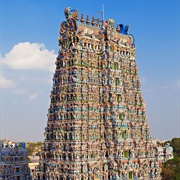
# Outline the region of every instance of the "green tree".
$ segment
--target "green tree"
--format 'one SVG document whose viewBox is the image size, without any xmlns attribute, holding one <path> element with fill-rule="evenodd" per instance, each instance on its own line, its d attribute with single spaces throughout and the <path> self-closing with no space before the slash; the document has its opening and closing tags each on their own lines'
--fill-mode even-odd
<svg viewBox="0 0 180 180">
<path fill-rule="evenodd" d="M 174 174 L 173 170 L 169 169 L 170 168 L 161 167 L 162 171 L 161 173 L 162 179 L 163 180 L 174 180 Z"/>
<path fill-rule="evenodd" d="M 42 142 L 32 143 L 34 142 L 27 142 L 26 144 L 26 148 L 28 151 L 28 155 L 30 156 L 38 154 L 39 150 L 40 151 L 42 144 Z"/>
<path fill-rule="evenodd" d="M 174 152 L 174 158 L 170 160 L 169 160 L 163 164 L 162 168 L 161 177 L 162 175 L 162 180 L 180 180 L 180 138 L 173 138 L 171 142 L 170 140 L 170 144 L 173 148 Z"/>
<path fill-rule="evenodd" d="M 175 154 L 175 155 L 180 156 L 180 138 L 173 138 L 171 142 L 170 143 L 170 144 L 173 148 L 173 150 Z"/>
</svg>

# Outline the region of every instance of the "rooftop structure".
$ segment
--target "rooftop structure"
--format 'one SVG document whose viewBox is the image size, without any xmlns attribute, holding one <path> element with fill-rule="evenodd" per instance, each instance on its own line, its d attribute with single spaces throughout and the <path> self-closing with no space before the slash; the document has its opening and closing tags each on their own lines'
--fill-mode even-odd
<svg viewBox="0 0 180 180">
<path fill-rule="evenodd" d="M 166 161 L 174 158 L 173 151 L 173 147 L 171 147 L 169 142 L 168 141 L 170 140 L 164 140 L 160 141 L 159 139 L 153 139 L 152 141 L 154 145 L 154 147 L 156 151 L 156 155 L 159 162 L 161 164 L 165 163 Z"/>
<path fill-rule="evenodd" d="M 28 156 L 30 160 L 29 167 L 31 172 L 31 176 L 33 180 L 34 178 L 36 167 L 38 167 L 39 163 L 39 156 Z"/>
<path fill-rule="evenodd" d="M 39 169 L 37 173 L 37 179 L 78 180 L 91 180 L 140 179 L 147 180 L 152 179 L 157 180 L 161 179 L 160 174 L 160 170 L 155 148 L 152 142 L 146 115 L 146 107 L 141 92 L 137 65 L 135 59 L 135 50 L 134 37 L 128 33 L 129 27 L 119 24 L 114 28 L 114 20 L 102 21 L 93 17 L 91 23 L 88 15 L 85 19 L 83 13 L 79 21 L 78 15 L 78 11 L 66 8 L 64 12 L 66 20 L 60 25 L 59 48 L 59 53 L 56 62 L 56 68 L 53 80 L 53 88 L 50 95 L 51 101 L 48 116 L 47 126 L 45 129 L 45 138 L 40 159 Z"/>
<path fill-rule="evenodd" d="M 28 152 L 27 154 L 27 150 L 25 147 L 25 143 L 23 142 L 19 142 L 13 143 L 8 140 L 0 140 L 0 179 L 17 180 L 30 180 L 31 178 L 30 174 L 30 170 L 28 166 L 27 158 Z"/>
</svg>

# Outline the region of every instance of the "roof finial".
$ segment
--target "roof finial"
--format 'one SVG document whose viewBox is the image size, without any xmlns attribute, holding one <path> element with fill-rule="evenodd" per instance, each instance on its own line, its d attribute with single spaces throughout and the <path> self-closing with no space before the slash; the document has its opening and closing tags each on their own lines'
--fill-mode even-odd
<svg viewBox="0 0 180 180">
<path fill-rule="evenodd" d="M 89 17 L 87 14 L 86 24 L 89 25 L 90 22 Z"/>
<path fill-rule="evenodd" d="M 84 14 L 81 14 L 81 21 L 80 19 L 81 23 L 84 23 Z"/>
<path fill-rule="evenodd" d="M 91 23 L 93 27 L 95 24 L 94 17 L 92 17 L 92 23 Z"/>
</svg>

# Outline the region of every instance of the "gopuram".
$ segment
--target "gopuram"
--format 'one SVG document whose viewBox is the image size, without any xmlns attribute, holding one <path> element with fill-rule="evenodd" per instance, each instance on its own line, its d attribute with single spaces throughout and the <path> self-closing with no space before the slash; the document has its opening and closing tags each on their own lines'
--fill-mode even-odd
<svg viewBox="0 0 180 180">
<path fill-rule="evenodd" d="M 0 138 L 0 180 L 28 180 L 32 179 L 30 173 L 30 169 L 28 166 L 28 162 L 27 158 L 28 156 L 28 152 L 27 150 L 24 142 L 10 142 L 10 141 L 6 139 L 2 140 Z"/>
<path fill-rule="evenodd" d="M 160 180 L 160 169 L 155 148 L 152 141 L 146 115 L 146 107 L 141 92 L 137 65 L 135 59 L 135 50 L 134 37 L 128 33 L 129 26 L 120 24 L 114 27 L 114 19 L 109 19 L 108 21 L 92 18 L 91 23 L 88 15 L 85 19 L 83 14 L 78 19 L 78 11 L 66 8 L 64 12 L 66 20 L 60 26 L 59 47 L 59 53 L 56 62 L 56 68 L 53 79 L 53 87 L 50 97 L 51 101 L 48 116 L 47 126 L 44 133 L 45 137 L 40 158 L 39 172 L 37 172 L 37 179 L 78 180 L 124 180 L 131 179 L 136 180 L 140 179 L 147 180 L 151 179 L 156 180 Z"/>
</svg>

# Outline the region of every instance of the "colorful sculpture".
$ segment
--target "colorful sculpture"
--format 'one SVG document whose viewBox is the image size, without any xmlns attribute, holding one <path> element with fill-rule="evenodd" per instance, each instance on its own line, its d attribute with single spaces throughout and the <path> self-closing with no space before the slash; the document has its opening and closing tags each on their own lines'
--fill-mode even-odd
<svg viewBox="0 0 180 180">
<path fill-rule="evenodd" d="M 0 179 L 7 179 L 12 180 L 16 179 L 25 180 L 31 180 L 30 170 L 28 166 L 28 162 L 27 159 L 28 153 L 26 148 L 25 147 L 25 143 L 23 142 L 12 143 L 9 141 L 4 140 L 0 142 Z"/>
<path fill-rule="evenodd" d="M 128 34 L 129 26 L 129 25 L 124 26 L 123 24 L 119 24 L 120 28 L 120 33 L 127 35 Z"/>
<path fill-rule="evenodd" d="M 159 180 L 161 171 L 155 154 L 156 152 L 152 143 L 146 116 L 146 110 L 144 101 L 141 92 L 137 66 L 135 60 L 135 55 L 134 38 L 127 33 L 128 27 L 124 29 L 123 34 L 118 28 L 114 29 L 114 20 L 104 21 L 93 18 L 91 24 L 88 16 L 86 22 L 82 13 L 80 22 L 73 18 L 71 9 L 66 7 L 65 12 L 66 21 L 61 24 L 59 42 L 59 54 L 56 61 L 56 68 L 53 80 L 53 88 L 50 95 L 51 101 L 48 116 L 47 126 L 45 129 L 45 138 L 42 151 L 39 168 L 36 175 L 40 179 L 81 180 L 101 180 L 150 179 Z"/>
<path fill-rule="evenodd" d="M 71 11 L 70 7 L 66 8 L 65 7 L 64 14 L 66 19 L 70 18 L 71 17 L 76 18 L 77 20 L 78 16 L 78 10 L 76 9 L 72 9 Z"/>
</svg>

